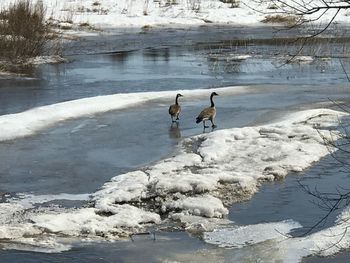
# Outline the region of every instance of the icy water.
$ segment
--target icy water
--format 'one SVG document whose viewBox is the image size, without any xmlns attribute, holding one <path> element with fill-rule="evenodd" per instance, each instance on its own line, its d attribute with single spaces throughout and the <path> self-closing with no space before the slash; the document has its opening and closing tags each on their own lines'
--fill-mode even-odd
<svg viewBox="0 0 350 263">
<path fill-rule="evenodd" d="M 250 54 L 246 59 L 223 60 L 212 56 L 224 51 L 214 44 L 179 47 L 166 46 L 105 54 L 69 56 L 71 63 L 41 66 L 29 79 L 0 80 L 0 114 L 20 112 L 30 108 L 78 98 L 117 93 L 206 88 L 236 85 L 250 86 L 246 93 L 234 96 L 216 98 L 218 112 L 217 121 L 219 129 L 266 123 L 293 111 L 304 109 L 333 106 L 329 99 L 350 101 L 348 79 L 342 69 L 339 59 L 322 60 L 304 64 L 289 64 L 279 68 L 280 58 L 256 53 L 247 48 L 237 49 L 227 47 L 229 54 Z M 184 97 L 181 103 L 187 112 L 182 115 L 179 127 L 171 126 L 167 112 L 168 106 L 172 101 L 158 100 L 127 109 L 64 122 L 30 137 L 2 143 L 0 149 L 0 192 L 15 196 L 20 193 L 40 195 L 69 194 L 84 194 L 93 192 L 113 176 L 142 167 L 172 154 L 177 144 L 182 138 L 201 133 L 203 128 L 194 124 L 194 118 L 202 108 L 208 104 L 208 99 L 193 99 Z M 171 260 L 201 262 L 205 259 L 211 262 L 237 262 L 232 260 L 244 257 L 244 251 L 219 249 L 183 232 L 175 233 L 156 233 L 155 241 L 151 236 L 139 237 L 133 242 L 124 242 L 80 244 L 78 240 L 72 251 L 56 254 L 47 254 L 9 250 L 0 252 L 0 260 L 6 262 L 34 262 L 64 262 L 68 261 L 83 262 L 152 262 Z M 289 176 L 284 181 L 264 184 L 252 200 L 231 206 L 229 218 L 239 224 L 251 224 L 292 219 L 301 223 L 306 229 L 325 213 L 311 202 L 312 198 L 299 187 L 298 180 L 312 188 L 316 186 L 330 191 L 340 184 L 346 188 L 346 175 L 335 164 L 333 159 L 327 157 L 319 163 L 302 173 Z M 66 206 L 81 205 L 81 200 L 60 204 Z M 322 228 L 331 225 L 336 215 L 332 215 Z M 342 60 L 345 69 L 349 68 L 348 60 Z M 264 46 L 273 53 L 275 48 Z"/>
</svg>

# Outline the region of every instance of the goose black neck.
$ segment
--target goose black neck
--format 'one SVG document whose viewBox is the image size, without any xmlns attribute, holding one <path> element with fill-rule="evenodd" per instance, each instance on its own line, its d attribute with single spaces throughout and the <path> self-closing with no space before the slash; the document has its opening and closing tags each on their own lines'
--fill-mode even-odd
<svg viewBox="0 0 350 263">
<path fill-rule="evenodd" d="M 178 104 L 178 100 L 179 96 L 176 96 L 175 103 L 177 106 Z"/>
<path fill-rule="evenodd" d="M 215 105 L 213 101 L 213 93 L 210 97 L 211 105 L 211 107 L 214 107 Z"/>
</svg>

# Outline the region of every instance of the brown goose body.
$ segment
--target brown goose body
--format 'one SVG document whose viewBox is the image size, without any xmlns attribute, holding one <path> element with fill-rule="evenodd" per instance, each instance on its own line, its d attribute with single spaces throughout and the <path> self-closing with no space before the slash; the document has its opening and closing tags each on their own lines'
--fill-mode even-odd
<svg viewBox="0 0 350 263">
<path fill-rule="evenodd" d="M 178 94 L 176 95 L 175 104 L 170 105 L 169 110 L 170 111 L 168 111 L 171 117 L 172 121 L 173 122 L 177 121 L 178 119 L 179 121 L 179 115 L 181 111 L 181 107 L 178 103 L 178 98 L 184 96 L 180 94 Z M 175 121 L 174 120 L 174 118 L 176 118 Z"/>
<path fill-rule="evenodd" d="M 201 112 L 198 116 L 196 122 L 198 123 L 202 121 L 211 120 L 215 118 L 216 114 L 216 110 L 215 105 L 214 107 L 210 107 L 206 108 L 203 110 Z"/>
<path fill-rule="evenodd" d="M 214 123 L 214 119 L 216 116 L 216 109 L 213 100 L 213 96 L 217 96 L 219 95 L 215 92 L 212 92 L 210 97 L 211 105 L 210 107 L 203 109 L 196 119 L 196 123 L 204 122 L 203 123 L 204 128 L 205 128 L 209 127 L 205 125 L 205 121 L 210 120 L 212 124 L 212 127 L 215 128 L 216 126 Z"/>
<path fill-rule="evenodd" d="M 176 117 L 180 114 L 181 110 L 181 106 L 176 104 L 174 104 L 170 106 L 169 109 L 169 113 L 172 117 Z"/>
</svg>

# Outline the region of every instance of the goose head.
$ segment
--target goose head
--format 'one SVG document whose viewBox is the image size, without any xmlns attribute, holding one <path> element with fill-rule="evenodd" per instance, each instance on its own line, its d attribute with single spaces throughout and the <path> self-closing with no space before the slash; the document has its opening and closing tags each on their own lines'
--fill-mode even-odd
<svg viewBox="0 0 350 263">
<path fill-rule="evenodd" d="M 178 99 L 179 97 L 183 97 L 183 95 L 179 93 L 176 95 L 175 104 L 179 105 L 178 104 Z"/>
</svg>

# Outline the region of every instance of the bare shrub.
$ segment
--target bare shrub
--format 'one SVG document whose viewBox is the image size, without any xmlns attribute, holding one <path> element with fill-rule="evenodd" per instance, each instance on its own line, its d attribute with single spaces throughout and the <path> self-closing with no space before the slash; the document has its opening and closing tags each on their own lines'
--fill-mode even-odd
<svg viewBox="0 0 350 263">
<path fill-rule="evenodd" d="M 143 30 L 139 33 L 144 34 L 145 34 L 149 32 L 152 28 L 152 26 L 150 25 L 146 25 L 141 28 Z"/>
<path fill-rule="evenodd" d="M 148 10 L 149 0 L 145 0 L 143 8 L 143 15 L 146 16 L 148 15 Z"/>
<path fill-rule="evenodd" d="M 21 0 L 9 6 L 9 8 L 0 12 L 0 59 L 4 60 L 9 60 L 13 62 L 24 61 L 29 58 L 43 54 L 45 45 L 49 41 L 47 37 L 49 30 L 49 28 L 45 21 L 45 10 L 41 1 L 34 4 L 29 0 Z"/>
<path fill-rule="evenodd" d="M 271 10 L 275 10 L 279 9 L 278 5 L 277 5 L 274 3 L 270 3 L 267 8 L 267 9 Z"/>
<path fill-rule="evenodd" d="M 234 8 L 238 8 L 240 4 L 240 0 L 219 0 L 224 3 L 228 3 L 232 5 L 229 7 Z"/>
<path fill-rule="evenodd" d="M 166 6 L 177 5 L 178 4 L 177 0 L 166 0 L 166 1 L 164 6 L 168 7 Z"/>
<path fill-rule="evenodd" d="M 191 10 L 197 13 L 200 12 L 201 8 L 201 0 L 187 0 L 187 4 L 190 10 Z"/>
<path fill-rule="evenodd" d="M 82 27 L 91 27 L 91 25 L 87 22 L 82 22 L 84 23 L 80 23 L 79 26 Z"/>
</svg>

